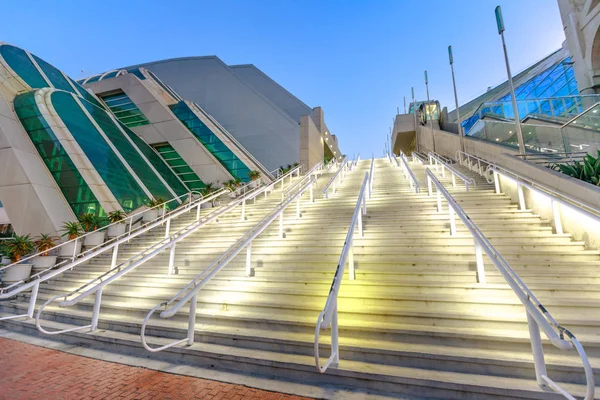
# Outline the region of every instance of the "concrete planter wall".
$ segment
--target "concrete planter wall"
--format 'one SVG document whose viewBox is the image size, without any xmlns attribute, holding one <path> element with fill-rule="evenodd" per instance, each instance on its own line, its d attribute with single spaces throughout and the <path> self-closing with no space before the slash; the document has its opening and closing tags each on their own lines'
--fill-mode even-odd
<svg viewBox="0 0 600 400">
<path fill-rule="evenodd" d="M 82 245 L 81 240 L 78 240 L 76 246 L 74 241 L 70 243 L 66 244 L 61 247 L 60 246 L 59 256 L 62 257 L 72 257 L 74 253 L 76 255 L 80 253 Z"/>
<path fill-rule="evenodd" d="M 159 210 L 155 209 L 151 209 L 144 212 L 142 218 L 143 222 L 149 222 L 153 221 L 157 219 L 159 215 Z"/>
<path fill-rule="evenodd" d="M 110 226 L 107 230 L 107 236 L 111 238 L 117 237 L 122 235 L 126 232 L 127 224 L 125 223 L 120 223 Z"/>
<path fill-rule="evenodd" d="M 2 278 L 2 282 L 6 284 L 10 284 L 26 279 L 30 276 L 33 264 L 19 264 L 4 270 L 4 274 Z"/>
<path fill-rule="evenodd" d="M 106 235 L 106 234 L 105 230 L 100 232 L 95 232 L 90 234 L 84 238 L 84 245 L 87 247 L 93 247 L 98 246 L 104 243 Z"/>
<path fill-rule="evenodd" d="M 33 266 L 32 270 L 36 273 L 50 268 L 55 265 L 57 260 L 57 256 L 37 256 L 39 257 L 35 257 L 32 261 Z"/>
</svg>

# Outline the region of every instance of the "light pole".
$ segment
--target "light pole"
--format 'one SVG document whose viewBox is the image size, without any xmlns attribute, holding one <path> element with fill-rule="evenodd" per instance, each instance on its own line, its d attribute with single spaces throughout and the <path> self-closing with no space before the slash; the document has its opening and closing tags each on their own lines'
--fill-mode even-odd
<svg viewBox="0 0 600 400">
<path fill-rule="evenodd" d="M 461 151 L 463 152 L 465 151 L 464 144 L 464 133 L 462 128 L 461 123 L 457 93 L 455 80 L 455 76 L 453 68 L 453 58 L 452 47 L 451 45 L 448 46 L 449 60 L 451 69 L 454 92 L 456 110 L 458 130 Z"/>
<path fill-rule="evenodd" d="M 426 87 L 427 97 L 427 103 L 425 107 L 424 106 L 426 119 L 427 121 L 428 110 L 431 110 L 430 105 L 430 100 L 428 88 L 428 77 L 427 70 L 425 70 L 424 73 Z M 431 112 L 429 112 L 430 116 L 431 132 L 433 147 L 434 154 L 436 150 L 435 141 L 433 129 L 433 116 Z"/>
<path fill-rule="evenodd" d="M 525 159 L 526 157 L 525 148 L 519 114 L 515 95 L 513 82 L 510 68 L 504 36 L 504 26 L 502 14 L 500 5 L 495 8 L 495 13 L 499 36 L 501 36 L 507 72 L 509 89 L 511 94 L 516 129 L 519 145 L 519 153 Z"/>
<path fill-rule="evenodd" d="M 404 96 L 404 114 L 406 114 L 406 96 Z"/>
<path fill-rule="evenodd" d="M 414 91 L 414 87 L 411 87 L 412 100 L 413 110 L 413 114 L 415 133 L 415 139 L 416 149 L 418 153 L 419 151 L 419 141 L 417 135 L 417 128 L 416 109 L 415 98 Z"/>
</svg>

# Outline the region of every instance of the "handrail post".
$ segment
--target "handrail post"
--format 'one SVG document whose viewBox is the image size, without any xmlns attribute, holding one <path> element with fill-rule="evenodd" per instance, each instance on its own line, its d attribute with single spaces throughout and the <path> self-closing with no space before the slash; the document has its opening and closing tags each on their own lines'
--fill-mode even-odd
<svg viewBox="0 0 600 400">
<path fill-rule="evenodd" d="M 280 238 L 284 238 L 283 225 L 283 211 L 282 211 L 279 216 L 279 236 Z"/>
<path fill-rule="evenodd" d="M 486 279 L 484 265 L 483 260 L 482 249 L 480 244 L 474 237 L 475 245 L 476 259 L 478 283 L 482 284 L 486 284 Z"/>
<path fill-rule="evenodd" d="M 246 265 L 245 263 L 246 269 L 246 275 L 247 277 L 251 277 L 252 275 L 251 258 L 252 248 L 252 242 L 251 242 L 247 245 L 246 252 Z"/>
<path fill-rule="evenodd" d="M 335 303 L 331 325 L 331 351 L 333 358 L 331 365 L 335 366 L 339 366 L 339 343 L 338 314 L 337 297 Z"/>
<path fill-rule="evenodd" d="M 132 234 L 131 233 L 133 222 L 133 216 L 130 216 L 129 220 L 130 220 L 129 222 L 128 235 Z"/>
<path fill-rule="evenodd" d="M 164 239 L 168 238 L 170 231 L 170 225 L 171 219 L 168 219 L 166 223 Z"/>
<path fill-rule="evenodd" d="M 438 212 L 442 212 L 442 206 L 441 195 L 440 190 L 436 190 L 437 204 L 437 210 Z"/>
<path fill-rule="evenodd" d="M 29 318 L 33 318 L 33 315 L 35 310 L 35 306 L 37 299 L 39 288 L 39 279 L 38 282 L 33 286 L 32 291 L 30 296 L 30 300 L 27 313 L 27 317 Z"/>
<path fill-rule="evenodd" d="M 196 317 L 197 295 L 197 291 L 190 300 L 189 314 L 188 323 L 188 338 L 187 345 L 189 346 L 193 345 L 195 337 L 195 327 Z"/>
<path fill-rule="evenodd" d="M 499 179 L 499 175 L 494 169 L 493 173 L 495 189 L 496 194 L 500 194 L 501 192 Z"/>
<path fill-rule="evenodd" d="M 517 188 L 519 203 L 520 210 L 525 210 L 526 208 L 526 207 L 523 190 L 522 185 L 519 183 L 517 183 Z"/>
<path fill-rule="evenodd" d="M 535 320 L 526 309 L 527 319 L 530 337 L 530 341 L 533 355 L 537 384 L 543 388 L 548 387 L 542 376 L 547 376 L 547 372 L 539 327 Z"/>
<path fill-rule="evenodd" d="M 296 218 L 300 218 L 301 217 L 300 206 L 300 196 L 298 196 L 296 203 Z"/>
<path fill-rule="evenodd" d="M 430 177 L 428 176 L 427 175 L 428 189 L 428 196 L 431 197 L 432 195 L 432 181 Z"/>
<path fill-rule="evenodd" d="M 103 288 L 101 287 L 96 291 L 94 304 L 93 309 L 90 332 L 91 331 L 95 331 L 97 328 L 99 317 L 100 308 L 102 296 L 102 292 Z"/>
<path fill-rule="evenodd" d="M 456 233 L 456 227 L 455 214 L 453 206 L 450 204 L 448 204 L 449 213 L 450 225 L 450 232 L 451 236 L 454 236 Z"/>
<path fill-rule="evenodd" d="M 311 203 L 314 202 L 313 188 L 313 184 L 311 182 L 310 189 L 310 201 Z"/>
<path fill-rule="evenodd" d="M 200 201 L 197 207 L 196 216 L 196 221 L 198 221 L 200 217 L 200 213 L 201 207 Z"/>
<path fill-rule="evenodd" d="M 349 276 L 350 280 L 355 280 L 354 258 L 354 257 L 353 242 L 349 243 L 348 261 L 349 269 Z"/>
<path fill-rule="evenodd" d="M 118 244 L 114 246 L 113 251 L 110 270 L 111 269 L 112 269 L 116 266 L 118 254 L 119 244 Z"/>
<path fill-rule="evenodd" d="M 551 205 L 552 207 L 555 226 L 556 234 L 564 234 L 563 230 L 560 212 L 559 206 L 558 202 L 555 201 L 551 199 Z"/>
<path fill-rule="evenodd" d="M 175 255 L 176 243 L 171 244 L 169 259 L 168 271 L 168 275 L 173 275 L 174 273 L 174 263 Z"/>
<path fill-rule="evenodd" d="M 456 178 L 454 173 L 452 173 L 452 186 L 455 187 L 456 187 Z"/>
<path fill-rule="evenodd" d="M 241 211 L 241 221 L 245 221 L 245 211 L 246 201 L 245 198 L 242 202 Z M 282 195 L 283 197 L 283 193 L 282 191 Z"/>
</svg>

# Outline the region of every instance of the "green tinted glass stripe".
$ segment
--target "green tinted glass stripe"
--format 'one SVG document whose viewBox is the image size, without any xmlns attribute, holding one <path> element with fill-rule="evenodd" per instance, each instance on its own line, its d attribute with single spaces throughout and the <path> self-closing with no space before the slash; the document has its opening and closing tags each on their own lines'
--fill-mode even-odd
<svg viewBox="0 0 600 400">
<path fill-rule="evenodd" d="M 58 89 L 67 91 L 78 94 L 76 92 L 61 72 L 53 66 L 36 56 L 32 55 L 35 61 L 46 76 L 50 81 L 55 88 Z"/>
<path fill-rule="evenodd" d="M 44 88 L 49 86 L 44 78 L 37 69 L 25 51 L 19 48 L 9 45 L 2 45 L 0 48 L 0 54 L 4 59 L 13 71 L 31 87 L 34 88 Z"/>
<path fill-rule="evenodd" d="M 184 101 L 169 106 L 178 119 L 195 135 L 208 151 L 210 151 L 229 172 L 233 176 L 243 181 L 250 181 L 250 169 L 217 137 L 196 115 L 188 106 Z"/>
<path fill-rule="evenodd" d="M 104 210 L 68 155 L 39 111 L 34 96 L 34 92 L 29 92 L 16 97 L 14 102 L 15 111 L 40 156 L 75 214 L 80 215 L 89 212 L 104 216 Z"/>
<path fill-rule="evenodd" d="M 124 92 L 111 95 L 103 96 L 102 99 L 117 118 L 125 125 L 129 127 L 145 125 L 150 123 L 148 120 L 138 108 Z"/>
<path fill-rule="evenodd" d="M 183 195 L 189 191 L 187 187 L 182 183 L 171 169 L 167 166 L 163 160 L 144 140 L 139 137 L 132 131 L 122 124 L 121 127 L 152 164 L 157 171 L 175 192 L 179 195 Z"/>
<path fill-rule="evenodd" d="M 167 143 L 153 145 L 154 148 L 160 155 L 171 167 L 177 175 L 185 184 L 190 190 L 200 190 L 205 186 L 201 179 L 197 175 L 185 162 L 171 145 Z M 168 160 L 164 158 L 168 154 Z"/>
<path fill-rule="evenodd" d="M 111 72 L 107 74 L 101 79 L 105 80 L 103 79 L 109 79 L 115 77 L 117 76 L 115 75 L 117 75 L 119 71 L 115 71 Z"/>
<path fill-rule="evenodd" d="M 88 102 L 82 100 L 83 105 L 120 154 L 126 161 L 145 186 L 152 194 L 156 198 L 160 197 L 166 200 L 175 197 L 169 189 L 159 178 L 155 172 L 150 168 L 149 161 L 137 151 L 136 147 L 131 143 L 111 118 L 107 112 L 100 108 Z"/>
<path fill-rule="evenodd" d="M 84 87 L 70 78 L 69 78 L 71 82 L 76 88 L 77 90 L 83 98 L 92 103 L 100 107 L 105 108 L 105 107 L 102 103 L 97 100 L 95 96 L 91 95 Z"/>
<path fill-rule="evenodd" d="M 55 92 L 51 96 L 52 103 L 57 113 L 94 167 L 123 208 L 128 212 L 141 206 L 148 202 L 149 198 L 108 144 L 83 112 L 71 94 L 64 92 Z M 83 101 L 84 105 L 90 103 Z"/>
</svg>

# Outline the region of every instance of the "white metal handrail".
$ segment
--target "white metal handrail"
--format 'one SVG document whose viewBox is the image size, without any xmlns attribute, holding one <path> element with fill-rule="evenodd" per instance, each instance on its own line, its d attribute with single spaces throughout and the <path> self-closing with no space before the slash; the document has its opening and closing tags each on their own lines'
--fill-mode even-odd
<svg viewBox="0 0 600 400">
<path fill-rule="evenodd" d="M 337 299 L 340 287 L 345 271 L 347 262 L 349 266 L 349 278 L 355 281 L 355 275 L 353 245 L 354 233 L 355 229 L 358 228 L 359 237 L 363 237 L 363 215 L 366 215 L 366 201 L 368 197 L 370 174 L 366 171 L 361 188 L 358 195 L 357 201 L 344 244 L 340 256 L 337 267 L 327 299 L 323 310 L 318 317 L 315 330 L 314 353 L 316 367 L 320 373 L 324 373 L 330 365 L 339 363 L 339 345 L 338 322 Z M 321 366 L 319 354 L 319 344 L 320 330 L 324 330 L 331 327 L 331 354 L 325 364 Z"/>
<path fill-rule="evenodd" d="M 427 164 L 427 162 L 420 154 L 415 151 L 413 151 L 411 155 L 412 155 L 413 161 L 417 161 L 419 162 L 423 165 Z"/>
<path fill-rule="evenodd" d="M 472 186 L 474 189 L 476 185 L 475 179 L 468 177 L 459 171 L 452 165 L 447 162 L 443 159 L 436 153 L 430 151 L 428 154 L 429 159 L 429 163 L 434 166 L 436 171 L 438 171 L 438 167 L 441 166 L 441 171 L 442 177 L 445 177 L 445 169 L 447 169 L 451 172 L 452 182 L 453 187 L 457 186 L 456 185 L 456 177 L 463 181 L 465 185 L 466 191 L 469 191 L 469 187 Z"/>
<path fill-rule="evenodd" d="M 106 231 L 113 226 L 125 223 L 129 226 L 129 231 L 131 231 L 133 225 L 141 218 L 143 214 L 151 210 L 162 210 L 162 214 L 158 217 L 163 217 L 166 213 L 168 204 L 174 201 L 178 201 L 181 205 L 183 202 L 179 200 L 187 196 L 191 201 L 193 195 L 198 195 L 202 199 L 202 194 L 195 191 L 191 191 L 166 201 L 158 205 L 151 207 L 130 215 L 127 218 L 128 222 L 120 221 L 104 226 L 73 239 L 61 243 L 45 251 L 39 252 L 21 259 L 20 261 L 0 267 L 0 271 L 4 270 L 25 262 L 46 253 L 52 253 L 69 244 L 73 244 L 74 248 L 77 248 L 77 243 L 83 243 L 84 239 L 90 235 L 101 232 Z M 105 245 L 106 242 L 85 251 L 87 252 L 92 251 Z M 223 190 L 220 194 L 224 194 Z M 2 293 L 2 289 L 0 289 L 0 293 Z"/>
<path fill-rule="evenodd" d="M 169 236 L 167 231 L 164 239 L 116 266 L 112 266 L 107 272 L 93 279 L 70 293 L 52 297 L 41 306 L 36 315 L 36 326 L 40 332 L 50 335 L 54 335 L 89 328 L 93 331 L 97 328 L 103 288 L 107 285 L 136 268 L 168 248 L 170 249 L 168 271 L 170 276 L 174 271 L 174 261 L 176 249 L 176 243 L 184 239 L 204 226 L 241 205 L 242 220 L 244 220 L 245 205 L 248 200 L 254 199 L 276 183 L 276 181 L 270 185 L 265 186 L 245 195 L 244 197 L 234 200 L 227 205 L 212 212 L 203 218 L 199 218 L 176 233 Z M 63 301 L 58 304 L 62 307 L 71 306 L 76 304 L 95 293 L 95 299 L 91 324 L 64 330 L 48 331 L 40 326 L 40 317 L 45 307 L 57 299 L 64 297 Z M 285 175 L 278 179 L 286 179 Z M 29 307 L 35 307 L 33 302 Z M 37 295 L 37 285 L 35 291 Z"/>
<path fill-rule="evenodd" d="M 486 164 L 486 168 L 484 172 L 482 167 L 477 167 L 479 174 L 487 178 L 489 182 L 495 184 L 496 193 L 501 193 L 500 183 L 497 175 L 513 180 L 516 183 L 520 209 L 524 210 L 527 208 L 523 191 L 524 187 L 550 199 L 552 209 L 555 228 L 558 235 L 563 233 L 562 221 L 560 211 L 558 205 L 567 207 L 599 223 L 600 223 L 600 210 L 590 205 L 580 201 L 569 195 L 555 190 L 530 178 L 524 176 L 506 168 L 498 166 L 498 165 L 471 155 L 467 153 L 463 153 L 459 156 L 459 160 L 476 159 Z M 492 177 L 491 182 L 488 176 L 491 171 Z"/>
<path fill-rule="evenodd" d="M 486 177 L 489 183 L 493 183 L 489 179 L 485 174 L 487 167 L 492 164 L 488 161 L 459 150 L 456 153 L 456 161 L 461 165 L 466 166 L 472 171 L 477 173 L 482 176 Z"/>
<path fill-rule="evenodd" d="M 328 192 L 330 187 L 333 186 L 333 193 L 337 192 L 336 191 L 337 184 L 340 184 L 342 181 L 348 165 L 348 161 L 347 157 L 344 157 L 337 171 L 333 175 L 329 181 L 324 187 L 322 191 L 325 195 L 325 198 L 328 199 Z"/>
<path fill-rule="evenodd" d="M 408 164 L 408 162 L 404 153 L 401 149 L 400 152 L 400 157 L 401 163 L 398 162 L 398 157 L 394 156 L 393 157 L 395 161 L 397 166 L 400 166 L 405 178 L 409 181 L 409 185 L 411 189 L 414 189 L 416 193 L 420 193 L 420 185 L 418 180 L 414 174 L 412 170 Z"/>
<path fill-rule="evenodd" d="M 280 237 L 283 238 L 283 211 L 295 200 L 299 203 L 301 195 L 317 181 L 313 175 L 309 180 L 286 199 L 277 205 L 273 211 L 251 229 L 214 262 L 187 285 L 170 300 L 158 304 L 149 311 L 142 324 L 141 333 L 141 340 L 145 349 L 151 352 L 158 352 L 185 342 L 189 345 L 193 344 L 195 331 L 197 296 L 198 292 L 216 275 L 226 266 L 245 248 L 246 252 L 246 276 L 252 276 L 251 259 L 252 243 L 274 220 L 279 219 L 279 225 Z M 146 341 L 145 332 L 147 324 L 152 315 L 161 307 L 166 307 L 160 314 L 160 318 L 169 318 L 175 314 L 189 302 L 188 332 L 187 337 L 156 348 L 150 347 Z"/>
<path fill-rule="evenodd" d="M 542 388 L 549 388 L 571 399 L 575 399 L 547 376 L 540 333 L 541 328 L 553 345 L 562 350 L 570 350 L 575 348 L 581 358 L 586 377 L 586 395 L 585 400 L 593 400 L 595 388 L 593 371 L 591 365 L 583 348 L 575 336 L 557 322 L 495 248 L 429 168 L 426 171 L 429 182 L 435 186 L 438 198 L 438 211 L 441 212 L 441 205 L 440 194 L 445 198 L 448 204 L 451 232 L 451 236 L 456 234 L 455 213 L 474 238 L 478 280 L 482 284 L 486 283 L 482 252 L 485 253 L 525 307 L 526 311 L 537 381 Z M 565 335 L 569 340 L 564 339 Z"/>
<path fill-rule="evenodd" d="M 374 155 L 372 158 L 370 167 L 369 172 L 369 185 L 368 196 L 369 200 L 372 196 L 373 190 L 374 166 Z"/>
</svg>

